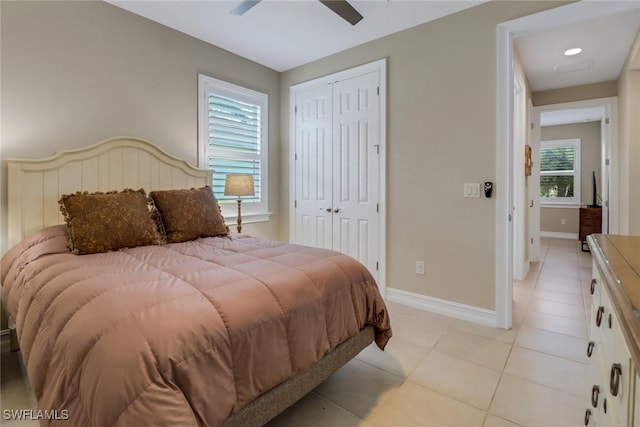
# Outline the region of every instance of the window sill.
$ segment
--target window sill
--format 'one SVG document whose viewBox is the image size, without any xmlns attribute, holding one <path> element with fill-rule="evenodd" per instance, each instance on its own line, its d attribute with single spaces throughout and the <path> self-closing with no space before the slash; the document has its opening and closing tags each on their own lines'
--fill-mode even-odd
<svg viewBox="0 0 640 427">
<path fill-rule="evenodd" d="M 270 220 L 272 213 L 270 212 L 261 212 L 259 213 L 242 213 L 242 224 L 256 223 L 263 222 L 267 222 Z M 233 214 L 231 215 L 227 214 L 223 214 L 225 221 L 226 225 L 237 225 L 237 214 Z"/>
<path fill-rule="evenodd" d="M 576 203 L 557 203 L 541 202 L 540 205 L 541 208 L 562 208 L 573 209 L 577 209 L 581 207 L 581 205 Z"/>
</svg>

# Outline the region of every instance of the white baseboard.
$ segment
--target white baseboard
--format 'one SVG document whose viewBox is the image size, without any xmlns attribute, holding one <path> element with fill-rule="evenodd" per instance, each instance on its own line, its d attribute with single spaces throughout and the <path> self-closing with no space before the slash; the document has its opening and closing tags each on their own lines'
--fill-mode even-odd
<svg viewBox="0 0 640 427">
<path fill-rule="evenodd" d="M 495 311 L 485 309 L 427 296 L 393 288 L 386 288 L 386 299 L 390 301 L 406 305 L 427 311 L 436 313 L 463 320 L 469 321 L 491 327 L 496 327 L 496 316 Z"/>
<path fill-rule="evenodd" d="M 563 239 L 578 240 L 579 236 L 578 233 L 570 233 L 558 232 L 540 231 L 540 237 L 556 238 Z"/>
</svg>

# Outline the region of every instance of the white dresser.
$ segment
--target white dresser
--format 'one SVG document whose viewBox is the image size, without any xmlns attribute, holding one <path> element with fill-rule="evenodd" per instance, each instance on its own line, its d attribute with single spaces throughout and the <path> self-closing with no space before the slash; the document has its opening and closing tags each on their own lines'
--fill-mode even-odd
<svg viewBox="0 0 640 427">
<path fill-rule="evenodd" d="M 593 258 L 592 280 L 590 289 L 592 300 L 589 316 L 589 337 L 587 353 L 590 359 L 589 382 L 591 389 L 584 420 L 585 426 L 640 427 L 640 378 L 637 373 L 640 369 L 640 254 L 640 237 L 595 234 L 587 238 Z"/>
</svg>

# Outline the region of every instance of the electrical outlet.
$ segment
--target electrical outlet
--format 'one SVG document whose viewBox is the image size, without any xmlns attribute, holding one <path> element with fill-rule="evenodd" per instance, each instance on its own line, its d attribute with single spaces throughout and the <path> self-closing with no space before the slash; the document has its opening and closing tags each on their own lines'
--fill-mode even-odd
<svg viewBox="0 0 640 427">
<path fill-rule="evenodd" d="M 424 261 L 416 261 L 415 270 L 417 275 L 424 275 L 425 273 L 425 265 Z"/>
<path fill-rule="evenodd" d="M 562 225 L 566 225 L 567 221 L 567 220 L 563 218 L 562 220 L 561 218 L 561 223 Z"/>
</svg>

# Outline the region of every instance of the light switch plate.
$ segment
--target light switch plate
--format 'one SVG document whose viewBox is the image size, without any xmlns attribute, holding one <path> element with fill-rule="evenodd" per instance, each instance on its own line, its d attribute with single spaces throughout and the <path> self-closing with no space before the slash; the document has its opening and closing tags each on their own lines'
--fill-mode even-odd
<svg viewBox="0 0 640 427">
<path fill-rule="evenodd" d="M 480 184 L 478 183 L 465 183 L 464 186 L 464 197 L 467 198 L 480 198 Z"/>
</svg>

